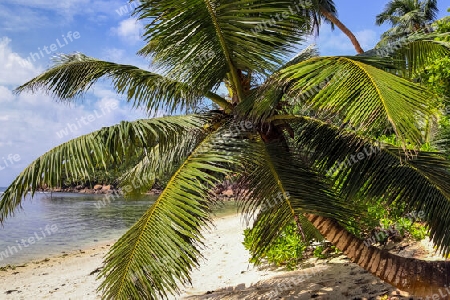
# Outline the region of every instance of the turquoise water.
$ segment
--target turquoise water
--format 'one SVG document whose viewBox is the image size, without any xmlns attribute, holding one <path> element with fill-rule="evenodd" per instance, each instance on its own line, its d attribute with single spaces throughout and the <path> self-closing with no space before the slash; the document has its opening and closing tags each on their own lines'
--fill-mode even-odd
<svg viewBox="0 0 450 300">
<path fill-rule="evenodd" d="M 102 241 L 106 241 L 119 238 L 131 226 L 137 221 L 155 200 L 156 196 L 150 196 L 137 200 L 127 200 L 123 198 L 115 197 L 101 205 L 101 201 L 106 199 L 104 195 L 95 195 L 60 193 L 38 193 L 32 200 L 29 196 L 23 203 L 23 209 L 17 210 L 14 216 L 9 217 L 0 228 L 0 266 L 22 264 L 33 260 L 37 260 L 67 252 L 83 249 Z M 236 213 L 235 203 L 228 202 L 216 212 L 217 217 Z M 0 193 L 4 192 L 4 188 L 0 188 Z"/>
</svg>

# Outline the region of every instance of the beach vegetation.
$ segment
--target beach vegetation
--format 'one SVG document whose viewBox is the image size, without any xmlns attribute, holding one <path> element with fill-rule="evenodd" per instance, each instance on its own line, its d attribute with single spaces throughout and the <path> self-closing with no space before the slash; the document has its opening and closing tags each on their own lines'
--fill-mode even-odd
<svg viewBox="0 0 450 300">
<path fill-rule="evenodd" d="M 297 230 L 296 224 L 292 223 L 284 228 L 278 238 L 273 243 L 271 247 L 264 254 L 264 258 L 268 264 L 274 265 L 278 267 L 282 266 L 289 270 L 295 270 L 301 262 L 308 245 Z M 251 229 L 246 229 L 244 232 L 244 245 L 247 249 L 251 249 L 251 247 L 254 242 L 252 238 Z M 249 261 L 252 263 L 257 263 L 254 257 Z"/>
</svg>

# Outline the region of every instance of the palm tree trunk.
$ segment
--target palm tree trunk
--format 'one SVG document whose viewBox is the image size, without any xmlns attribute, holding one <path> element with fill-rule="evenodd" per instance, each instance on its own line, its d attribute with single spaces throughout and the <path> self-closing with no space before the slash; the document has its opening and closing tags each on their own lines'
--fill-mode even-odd
<svg viewBox="0 0 450 300">
<path fill-rule="evenodd" d="M 410 258 L 405 258 L 388 252 L 373 246 L 366 246 L 364 242 L 348 232 L 335 220 L 315 215 L 305 215 L 328 241 L 338 248 L 354 262 L 375 276 L 392 285 L 415 296 L 424 297 L 427 299 L 450 299 L 450 261 L 427 261 Z M 434 297 L 432 297 L 437 294 L 439 298 Z"/>
<path fill-rule="evenodd" d="M 320 9 L 321 14 L 338 27 L 343 33 L 347 35 L 354 46 L 357 53 L 359 54 L 364 53 L 364 51 L 361 47 L 358 41 L 352 32 L 337 18 L 331 13 L 322 7 Z"/>
</svg>

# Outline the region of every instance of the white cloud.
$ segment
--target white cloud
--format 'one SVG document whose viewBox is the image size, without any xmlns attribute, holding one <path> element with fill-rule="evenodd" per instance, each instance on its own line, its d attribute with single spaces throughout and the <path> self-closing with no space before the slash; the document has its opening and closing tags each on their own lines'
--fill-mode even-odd
<svg viewBox="0 0 450 300">
<path fill-rule="evenodd" d="M 7 146 L 12 146 L 13 145 L 11 141 L 6 141 L 8 142 L 0 142 L 0 147 Z"/>
<path fill-rule="evenodd" d="M 37 69 L 32 63 L 22 64 L 26 60 L 12 50 L 9 38 L 2 38 L 0 44 L 0 66 L 7 66 L 0 69 L 0 157 L 5 157 L 10 154 L 18 154 L 21 158 L 20 162 L 9 168 L 0 171 L 0 186 L 6 186 L 33 160 L 50 149 L 70 139 L 99 129 L 104 126 L 110 126 L 118 123 L 123 120 L 133 120 L 145 117 L 144 113 L 134 110 L 112 91 L 108 89 L 98 85 L 91 92 L 86 95 L 86 100 L 82 103 L 77 105 L 73 104 L 69 105 L 55 102 L 50 96 L 40 93 L 33 94 L 29 93 L 24 93 L 16 95 L 11 92 L 16 86 L 25 82 L 38 74 L 41 70 Z M 82 118 L 97 113 L 97 117 L 90 122 L 79 123 L 77 130 L 67 130 L 68 123 L 76 124 Z M 107 104 L 115 104 L 119 106 L 115 109 L 101 110 Z M 65 129 L 69 134 L 60 137 L 57 133 Z"/>
<path fill-rule="evenodd" d="M 8 88 L 4 86 L 0 86 L 0 103 L 4 102 L 3 103 L 12 101 L 14 99 L 14 95 L 13 94 Z"/>
<path fill-rule="evenodd" d="M 11 40 L 7 37 L 2 37 L 0 40 L 0 64 L 3 68 L 0 68 L 0 84 L 5 85 L 18 85 L 30 79 L 34 76 L 38 74 L 39 70 L 35 68 L 32 64 L 25 59 L 21 57 L 16 53 L 11 50 L 10 45 Z M 3 93 L 0 95 L 0 99 L 4 98 Z"/>
<path fill-rule="evenodd" d="M 143 29 L 143 25 L 140 22 L 133 18 L 129 18 L 120 22 L 118 27 L 115 27 L 111 29 L 113 34 L 118 36 L 123 40 L 128 43 L 133 43 L 133 44 L 138 42 L 141 41 L 141 34 Z"/>
</svg>

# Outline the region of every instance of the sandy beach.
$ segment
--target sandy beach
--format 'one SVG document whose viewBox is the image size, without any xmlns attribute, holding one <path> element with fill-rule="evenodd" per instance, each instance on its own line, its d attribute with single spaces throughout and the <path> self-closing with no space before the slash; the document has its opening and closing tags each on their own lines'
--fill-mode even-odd
<svg viewBox="0 0 450 300">
<path fill-rule="evenodd" d="M 384 299 L 405 299 L 412 299 L 408 295 L 399 291 L 368 273 L 342 256 L 326 260 L 309 259 L 303 264 L 304 269 L 290 272 L 256 268 L 248 262 L 249 254 L 242 245 L 244 228 L 239 215 L 216 218 L 215 228 L 205 233 L 207 248 L 204 252 L 205 259 L 199 268 L 192 273 L 192 286 L 184 288 L 182 294 L 172 299 Z M 99 283 L 95 278 L 102 263 L 102 259 L 114 241 L 108 241 L 91 248 L 63 254 L 15 268 L 15 270 L 0 271 L 0 299 L 101 299 L 96 290 Z"/>
</svg>

